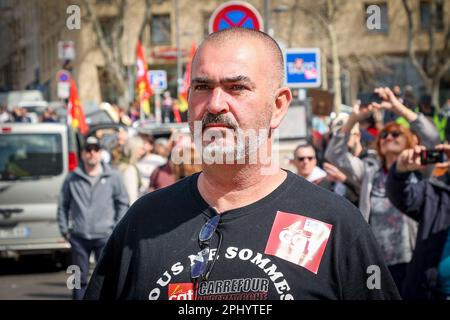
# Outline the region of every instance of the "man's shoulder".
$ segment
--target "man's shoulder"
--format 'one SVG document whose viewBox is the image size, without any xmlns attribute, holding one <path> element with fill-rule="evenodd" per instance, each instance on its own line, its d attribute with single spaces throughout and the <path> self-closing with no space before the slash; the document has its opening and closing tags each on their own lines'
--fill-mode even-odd
<svg viewBox="0 0 450 320">
<path fill-rule="evenodd" d="M 360 211 L 351 203 L 345 198 L 333 192 L 309 182 L 301 177 L 295 175 L 294 182 L 289 190 L 288 198 L 293 202 L 293 206 L 298 208 L 301 213 L 313 218 L 332 224 L 346 225 L 350 226 L 355 223 L 363 225 L 365 222 Z"/>
</svg>

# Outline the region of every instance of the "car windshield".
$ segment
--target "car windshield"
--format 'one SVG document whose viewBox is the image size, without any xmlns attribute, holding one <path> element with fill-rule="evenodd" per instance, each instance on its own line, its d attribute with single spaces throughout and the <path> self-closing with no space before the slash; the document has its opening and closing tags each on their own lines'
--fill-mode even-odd
<svg viewBox="0 0 450 320">
<path fill-rule="evenodd" d="M 62 143 L 60 134 L 2 134 L 0 137 L 0 180 L 25 180 L 38 178 L 44 176 L 53 176 L 61 174 L 63 170 L 63 166 Z"/>
</svg>

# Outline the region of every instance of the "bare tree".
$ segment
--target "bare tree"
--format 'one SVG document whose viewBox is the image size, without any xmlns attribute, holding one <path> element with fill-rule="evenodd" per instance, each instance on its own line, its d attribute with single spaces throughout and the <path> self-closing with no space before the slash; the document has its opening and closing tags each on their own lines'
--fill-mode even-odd
<svg viewBox="0 0 450 320">
<path fill-rule="evenodd" d="M 97 39 L 98 46 L 105 62 L 104 67 L 117 90 L 126 101 L 130 101 L 130 93 L 127 84 L 128 77 L 126 67 L 123 59 L 122 48 L 124 24 L 124 17 L 128 3 L 128 0 L 114 0 L 111 5 L 115 6 L 117 14 L 112 19 L 112 24 L 109 31 L 102 29 L 101 20 L 98 15 L 95 4 L 90 0 L 83 0 L 83 4 L 88 14 L 87 19 L 91 24 Z M 138 37 L 142 42 L 144 38 L 144 32 L 151 22 L 151 0 L 145 0 L 145 8 L 144 17 L 140 27 Z"/>
<path fill-rule="evenodd" d="M 329 40 L 331 53 L 334 96 L 334 106 L 335 112 L 339 113 L 342 102 L 341 85 L 340 75 L 341 69 L 339 58 L 339 53 L 336 29 L 335 28 L 335 23 L 338 13 L 338 6 L 335 0 L 325 0 L 317 5 L 317 1 L 314 6 L 307 6 L 300 4 L 300 0 L 296 0 L 291 12 L 292 12 L 289 41 L 289 45 L 291 45 L 294 34 L 293 32 L 296 19 L 295 15 L 297 10 L 303 11 L 310 18 L 319 23 L 325 32 Z M 322 58 L 326 60 L 326 57 Z"/>
<path fill-rule="evenodd" d="M 142 42 L 144 38 L 144 33 L 146 29 L 147 26 L 151 26 L 152 13 L 151 8 L 152 1 L 150 0 L 145 0 L 145 7 L 144 18 L 141 25 L 138 36 L 138 39 Z"/>
<path fill-rule="evenodd" d="M 432 103 L 439 109 L 439 85 L 442 78 L 450 68 L 450 26 L 447 24 L 447 30 L 444 37 L 444 41 L 442 50 L 438 50 L 436 43 L 436 38 L 437 34 L 436 30 L 437 4 L 439 0 L 432 0 L 429 2 L 430 6 L 430 19 L 427 33 L 429 42 L 428 52 L 424 56 L 424 62 L 421 64 L 418 59 L 415 44 L 415 36 L 413 12 L 408 0 L 402 0 L 404 9 L 407 15 L 408 27 L 408 52 L 411 62 L 424 82 L 426 90 L 432 97 Z"/>
</svg>

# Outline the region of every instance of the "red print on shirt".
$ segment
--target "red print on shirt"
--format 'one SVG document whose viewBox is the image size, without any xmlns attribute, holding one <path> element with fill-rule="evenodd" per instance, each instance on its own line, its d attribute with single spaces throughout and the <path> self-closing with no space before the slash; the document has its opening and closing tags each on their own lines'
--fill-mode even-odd
<svg viewBox="0 0 450 320">
<path fill-rule="evenodd" d="M 323 254 L 325 250 L 331 231 L 332 225 L 321 221 L 296 214 L 287 213 L 278 211 L 274 222 L 271 231 L 265 250 L 265 254 L 273 255 L 301 266 L 316 274 L 317 274 Z"/>
</svg>

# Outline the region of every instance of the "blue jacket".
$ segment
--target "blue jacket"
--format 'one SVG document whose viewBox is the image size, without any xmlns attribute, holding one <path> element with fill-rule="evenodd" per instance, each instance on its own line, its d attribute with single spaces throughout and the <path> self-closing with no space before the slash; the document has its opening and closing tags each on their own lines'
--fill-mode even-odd
<svg viewBox="0 0 450 320">
<path fill-rule="evenodd" d="M 450 174 L 446 173 L 445 179 L 438 179 L 433 178 L 419 181 L 418 183 L 409 183 L 409 178 L 410 172 L 400 173 L 396 171 L 396 165 L 393 165 L 390 170 L 387 181 L 386 190 L 390 201 L 401 211 L 408 215 L 415 220 L 419 222 L 416 245 L 412 260 L 409 264 L 402 296 L 406 299 L 435 299 L 439 294 L 437 291 L 437 282 L 438 274 L 437 269 L 446 240 L 450 224 Z"/>
<path fill-rule="evenodd" d="M 119 173 L 111 168 L 107 165 L 103 163 L 103 170 L 97 182 L 93 185 L 84 171 L 79 167 L 69 174 L 65 180 L 60 194 L 58 206 L 58 222 L 60 231 L 63 235 L 68 234 L 73 234 L 86 239 L 95 239 L 108 237 L 117 223 L 124 215 L 128 209 L 128 195 Z"/>
</svg>

